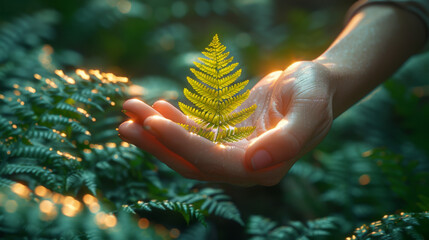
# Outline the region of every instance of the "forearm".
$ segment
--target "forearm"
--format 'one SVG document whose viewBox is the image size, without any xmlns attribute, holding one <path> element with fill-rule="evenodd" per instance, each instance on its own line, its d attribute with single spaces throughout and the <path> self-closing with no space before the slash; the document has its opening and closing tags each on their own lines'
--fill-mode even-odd
<svg viewBox="0 0 429 240">
<path fill-rule="evenodd" d="M 335 93 L 333 99 L 333 111 L 334 117 L 337 117 L 378 85 L 388 77 L 408 58 L 422 48 L 425 36 L 424 25 L 418 18 L 411 13 L 391 5 L 386 4 L 384 5 L 372 5 L 364 8 L 354 16 L 332 45 L 319 57 L 313 61 L 322 64 L 330 70 L 335 88 Z"/>
</svg>

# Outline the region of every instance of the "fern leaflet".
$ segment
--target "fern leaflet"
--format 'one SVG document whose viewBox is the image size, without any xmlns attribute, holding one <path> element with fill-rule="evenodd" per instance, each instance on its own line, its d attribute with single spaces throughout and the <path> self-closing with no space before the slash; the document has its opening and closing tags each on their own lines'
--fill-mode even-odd
<svg viewBox="0 0 429 240">
<path fill-rule="evenodd" d="M 234 126 L 248 118 L 256 109 L 256 104 L 237 112 L 231 113 L 236 109 L 249 97 L 250 91 L 248 90 L 241 94 L 237 94 L 248 84 L 248 80 L 239 83 L 233 84 L 241 75 L 241 69 L 234 71 L 238 63 L 231 64 L 233 57 L 228 58 L 229 52 L 225 52 L 226 47 L 220 43 L 217 33 L 203 54 L 208 58 L 197 58 L 202 62 L 193 62 L 198 69 L 191 68 L 190 70 L 201 83 L 189 77 L 186 78 L 196 93 L 194 93 L 185 88 L 184 93 L 185 97 L 198 108 L 191 107 L 183 103 L 179 102 L 180 109 L 188 116 L 196 122 L 199 126 L 180 125 L 190 132 L 196 134 L 216 143 L 236 142 L 251 135 L 256 128 L 251 126 L 238 128 Z"/>
</svg>

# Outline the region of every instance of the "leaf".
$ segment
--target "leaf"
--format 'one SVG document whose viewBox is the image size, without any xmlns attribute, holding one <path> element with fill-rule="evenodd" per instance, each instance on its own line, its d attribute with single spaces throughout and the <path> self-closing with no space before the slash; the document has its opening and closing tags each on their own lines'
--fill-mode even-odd
<svg viewBox="0 0 429 240">
<path fill-rule="evenodd" d="M 236 128 L 235 126 L 249 117 L 256 109 L 256 104 L 237 112 L 231 113 L 236 109 L 249 97 L 250 91 L 248 90 L 241 94 L 237 94 L 248 84 L 248 80 L 232 85 L 241 75 L 241 69 L 234 71 L 239 63 L 232 63 L 233 57 L 227 58 L 230 52 L 224 52 L 227 48 L 220 43 L 217 33 L 212 41 L 203 53 L 207 58 L 198 58 L 201 62 L 194 62 L 197 69 L 191 67 L 191 71 L 200 82 L 197 81 L 190 77 L 186 77 L 189 83 L 196 93 L 194 93 L 185 88 L 184 93 L 185 97 L 197 107 L 195 108 L 179 102 L 179 106 L 183 113 L 193 119 L 200 127 L 191 127 L 187 125 L 180 125 L 190 132 L 208 139 L 216 143 L 222 143 L 238 141 L 251 135 L 255 128 L 253 127 L 246 127 Z"/>
</svg>

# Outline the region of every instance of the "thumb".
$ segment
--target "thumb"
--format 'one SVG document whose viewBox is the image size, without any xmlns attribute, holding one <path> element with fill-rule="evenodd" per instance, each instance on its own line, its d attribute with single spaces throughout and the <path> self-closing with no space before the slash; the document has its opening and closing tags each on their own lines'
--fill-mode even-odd
<svg viewBox="0 0 429 240">
<path fill-rule="evenodd" d="M 296 160 L 312 148 L 316 146 L 326 135 L 332 123 L 332 111 L 330 99 L 295 99 L 287 115 L 273 128 L 262 134 L 252 141 L 246 151 L 245 160 L 245 164 L 248 169 L 252 171 L 274 167 L 286 167 L 288 169 L 294 164 Z"/>
</svg>

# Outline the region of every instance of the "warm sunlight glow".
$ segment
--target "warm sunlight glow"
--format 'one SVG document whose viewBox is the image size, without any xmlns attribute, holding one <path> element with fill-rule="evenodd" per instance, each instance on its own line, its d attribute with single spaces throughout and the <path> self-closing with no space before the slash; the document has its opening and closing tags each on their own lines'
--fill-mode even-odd
<svg viewBox="0 0 429 240">
<path fill-rule="evenodd" d="M 78 69 L 75 71 L 77 75 L 83 79 L 88 80 L 90 80 L 90 76 L 83 70 L 82 69 Z"/>
<path fill-rule="evenodd" d="M 109 214 L 107 214 L 103 212 L 100 212 L 96 214 L 95 219 L 96 224 L 98 225 L 100 229 L 104 229 L 111 228 L 115 227 L 117 223 L 117 219 L 115 215 Z"/>
<path fill-rule="evenodd" d="M 41 196 L 39 197 L 44 197 L 46 198 L 51 196 L 51 191 L 46 188 L 43 186 L 37 186 L 34 191 L 36 195 Z"/>
<path fill-rule="evenodd" d="M 366 185 L 370 183 L 370 179 L 371 180 L 369 175 L 368 174 L 364 174 L 360 176 L 359 179 L 359 184 L 362 185 Z"/>
<path fill-rule="evenodd" d="M 277 128 L 283 128 L 288 125 L 288 120 L 287 119 L 284 119 L 280 120 L 276 127 Z"/>
<path fill-rule="evenodd" d="M 66 196 L 63 201 L 62 213 L 66 216 L 70 217 L 74 217 L 82 208 L 82 204 L 78 201 L 74 199 L 74 198 L 70 196 Z"/>
<path fill-rule="evenodd" d="M 141 218 L 138 222 L 138 226 L 143 229 L 145 229 L 149 227 L 150 223 L 148 219 L 146 218 Z"/>
<path fill-rule="evenodd" d="M 174 239 L 174 238 L 178 238 L 180 235 L 180 230 L 176 228 L 172 228 L 170 231 L 169 236 Z"/>
<path fill-rule="evenodd" d="M 51 220 L 57 216 L 57 210 L 53 202 L 52 202 L 48 200 L 44 200 L 39 204 L 40 211 L 44 214 L 40 216 L 41 219 L 46 221 Z"/>
<path fill-rule="evenodd" d="M 34 74 L 34 78 L 40 80 L 42 78 L 41 75 L 37 74 Z"/>
<path fill-rule="evenodd" d="M 30 189 L 26 186 L 20 183 L 16 183 L 11 186 L 11 190 L 16 194 L 20 196 L 22 198 L 29 198 L 30 193 Z"/>
<path fill-rule="evenodd" d="M 147 90 L 143 87 L 139 85 L 134 84 L 130 86 L 129 85 L 128 92 L 131 96 L 136 96 L 145 95 L 147 92 Z"/>
</svg>

